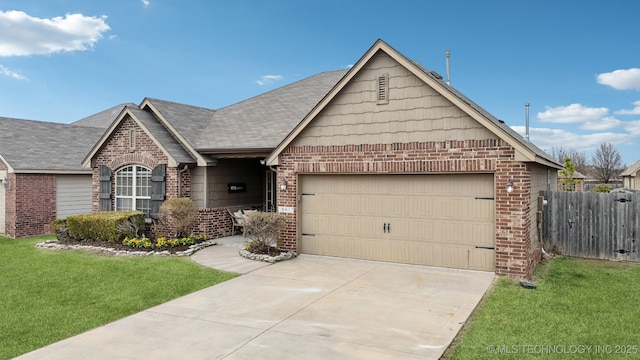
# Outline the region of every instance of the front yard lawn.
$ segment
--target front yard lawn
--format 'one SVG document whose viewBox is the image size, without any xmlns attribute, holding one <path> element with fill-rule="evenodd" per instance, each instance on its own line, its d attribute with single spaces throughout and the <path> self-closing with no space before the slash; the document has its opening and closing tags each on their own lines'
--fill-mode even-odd
<svg viewBox="0 0 640 360">
<path fill-rule="evenodd" d="M 124 317 L 173 299 L 232 278 L 237 275 L 203 267 L 186 258 L 149 256 L 143 257 L 111 256 L 79 251 L 35 249 L 35 244 L 51 237 L 37 237 L 18 240 L 0 237 L 0 359 L 8 359 Z"/>
<path fill-rule="evenodd" d="M 506 358 L 521 359 L 575 359 L 640 358 L 640 279 L 640 264 L 561 258 L 556 258 L 540 264 L 533 277 L 538 289 L 526 289 L 506 277 L 500 278 L 479 306 L 444 356 L 453 359 L 502 359 Z"/>
</svg>

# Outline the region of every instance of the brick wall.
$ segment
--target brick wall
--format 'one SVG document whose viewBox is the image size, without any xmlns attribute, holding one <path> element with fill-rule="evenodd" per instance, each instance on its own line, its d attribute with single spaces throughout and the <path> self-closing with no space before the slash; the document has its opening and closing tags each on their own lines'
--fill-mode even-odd
<svg viewBox="0 0 640 360">
<path fill-rule="evenodd" d="M 55 175 L 47 174 L 19 174 L 11 173 L 6 175 L 11 183 L 11 187 L 6 192 L 6 213 L 5 232 L 7 236 L 15 238 L 29 236 L 45 234 L 51 232 L 50 224 L 56 217 L 56 184 Z"/>
<path fill-rule="evenodd" d="M 297 174 L 328 174 L 332 173 L 369 174 L 418 174 L 457 173 L 493 173 L 495 184 L 496 227 L 495 232 L 496 274 L 508 274 L 520 278 L 529 278 L 539 256 L 531 252 L 530 221 L 531 172 L 525 164 L 514 160 L 515 150 L 505 142 L 499 139 L 362 145 L 322 146 L 291 146 L 280 155 L 277 179 L 277 184 L 287 183 L 287 188 L 283 191 L 278 187 L 277 201 L 279 206 L 297 207 Z M 293 214 L 284 214 L 287 218 L 287 226 L 284 235 L 283 247 L 290 250 L 297 250 L 296 218 L 298 211 Z M 509 180 L 513 180 L 514 188 L 513 193 L 507 193 L 506 185 Z"/>
<path fill-rule="evenodd" d="M 228 236 L 241 234 L 239 229 L 236 228 L 234 233 L 233 228 L 233 223 L 227 209 L 231 210 L 233 212 L 243 209 L 252 209 L 256 204 L 248 204 L 246 205 L 238 205 L 229 207 L 207 208 L 199 209 L 199 217 L 198 226 L 195 233 L 199 235 L 204 235 L 209 239 Z"/>
</svg>

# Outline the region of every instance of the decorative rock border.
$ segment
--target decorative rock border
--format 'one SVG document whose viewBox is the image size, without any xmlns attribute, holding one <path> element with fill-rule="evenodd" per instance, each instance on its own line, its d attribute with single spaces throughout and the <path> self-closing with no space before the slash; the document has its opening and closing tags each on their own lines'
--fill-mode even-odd
<svg viewBox="0 0 640 360">
<path fill-rule="evenodd" d="M 86 245 L 78 245 L 76 244 L 72 245 L 62 244 L 55 240 L 49 240 L 36 244 L 36 248 L 43 248 L 63 250 L 70 249 L 78 249 L 91 250 L 105 252 L 118 256 L 159 256 L 157 255 L 166 256 L 189 256 L 197 251 L 217 244 L 217 243 L 214 239 L 192 245 L 186 250 L 180 252 L 172 253 L 166 250 L 160 251 L 139 251 L 119 250 L 107 247 Z"/>
<path fill-rule="evenodd" d="M 291 259 L 298 255 L 294 252 L 284 252 L 277 256 L 273 256 L 262 254 L 256 254 L 248 251 L 242 248 L 239 252 L 240 256 L 251 260 L 262 261 L 266 262 L 273 263 L 280 261 Z"/>
</svg>

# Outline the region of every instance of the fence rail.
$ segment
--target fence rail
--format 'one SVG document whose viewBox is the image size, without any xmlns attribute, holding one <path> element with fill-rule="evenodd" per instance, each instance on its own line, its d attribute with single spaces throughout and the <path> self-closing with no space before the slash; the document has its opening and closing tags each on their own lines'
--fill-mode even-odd
<svg viewBox="0 0 640 360">
<path fill-rule="evenodd" d="M 638 238 L 640 231 L 640 193 L 629 194 L 619 193 L 561 192 L 544 191 L 539 194 L 545 198 L 542 206 L 543 220 L 542 232 L 546 250 L 556 250 L 563 255 L 586 258 L 633 261 L 640 262 L 640 257 L 638 253 Z"/>
</svg>

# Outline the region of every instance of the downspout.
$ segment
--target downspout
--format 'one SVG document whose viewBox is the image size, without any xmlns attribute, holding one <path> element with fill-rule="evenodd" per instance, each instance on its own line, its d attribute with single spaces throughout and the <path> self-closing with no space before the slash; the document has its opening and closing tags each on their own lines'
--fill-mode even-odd
<svg viewBox="0 0 640 360">
<path fill-rule="evenodd" d="M 182 181 L 181 174 L 187 170 L 188 170 L 188 165 L 185 165 L 183 169 L 179 170 L 178 175 L 178 197 L 181 198 L 182 196 Z"/>
</svg>

